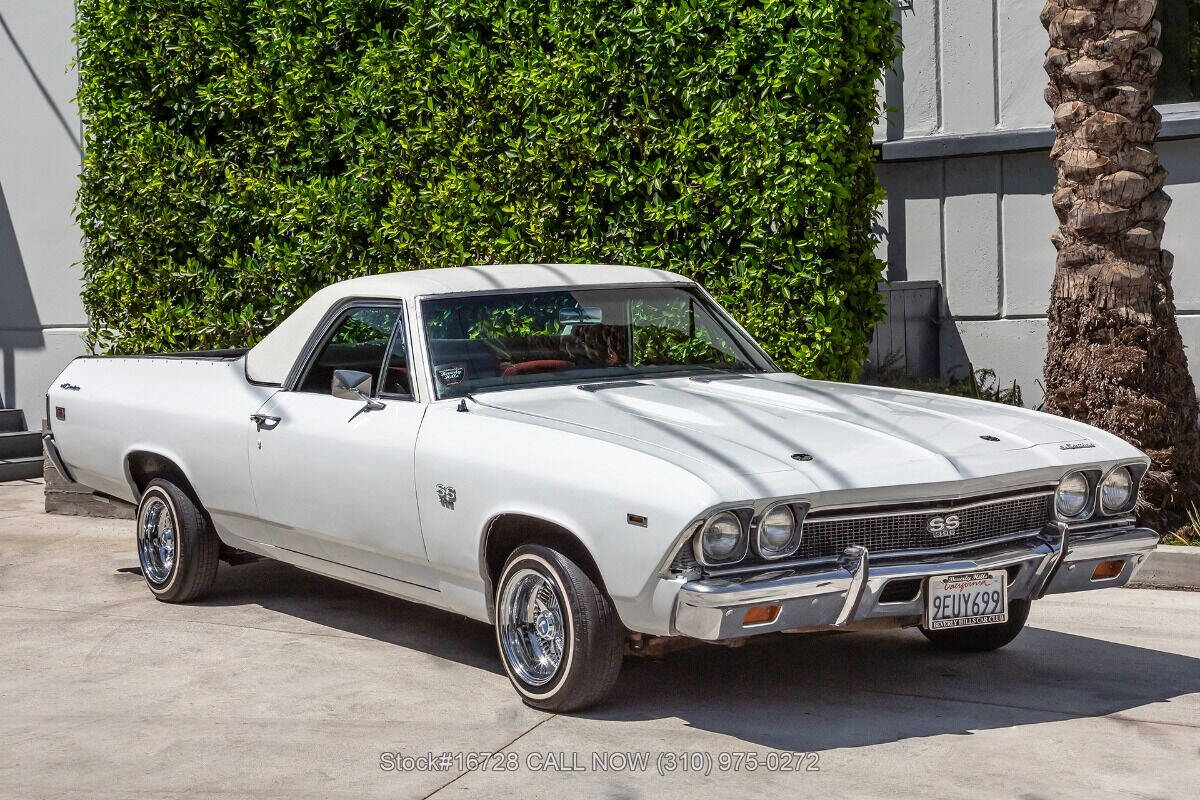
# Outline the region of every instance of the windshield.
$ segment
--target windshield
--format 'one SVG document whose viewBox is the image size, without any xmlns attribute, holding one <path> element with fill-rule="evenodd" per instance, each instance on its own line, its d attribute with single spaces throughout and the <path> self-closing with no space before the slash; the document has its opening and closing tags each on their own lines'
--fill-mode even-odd
<svg viewBox="0 0 1200 800">
<path fill-rule="evenodd" d="M 425 300 L 422 307 L 428 353 L 439 398 L 500 389 L 624 378 L 650 377 L 711 372 L 760 372 L 774 369 L 745 337 L 726 324 L 717 310 L 701 295 L 685 287 L 646 286 L 640 287 L 503 293 Z"/>
</svg>

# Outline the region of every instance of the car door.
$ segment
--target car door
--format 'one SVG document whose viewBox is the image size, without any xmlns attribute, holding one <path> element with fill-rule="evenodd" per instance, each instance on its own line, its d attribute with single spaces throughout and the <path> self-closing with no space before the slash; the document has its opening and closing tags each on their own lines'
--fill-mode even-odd
<svg viewBox="0 0 1200 800">
<path fill-rule="evenodd" d="M 334 311 L 302 368 L 291 376 L 291 385 L 276 393 L 254 414 L 250 430 L 249 457 L 254 494 L 264 537 L 269 544 L 400 580 L 431 586 L 417 511 L 414 476 L 414 444 L 426 405 L 416 400 L 409 378 L 408 340 L 402 303 L 359 301 Z M 347 369 L 370 376 L 360 387 L 372 402 L 333 395 L 334 372 Z"/>
</svg>

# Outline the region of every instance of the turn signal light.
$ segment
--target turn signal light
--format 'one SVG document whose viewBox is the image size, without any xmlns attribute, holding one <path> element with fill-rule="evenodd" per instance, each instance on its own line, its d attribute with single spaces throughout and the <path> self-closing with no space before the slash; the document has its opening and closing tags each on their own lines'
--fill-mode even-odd
<svg viewBox="0 0 1200 800">
<path fill-rule="evenodd" d="M 781 610 L 781 605 L 776 604 L 751 607 L 746 613 L 743 622 L 744 626 L 767 624 L 774 622 L 778 617 Z"/>
<path fill-rule="evenodd" d="M 1101 562 L 1096 566 L 1093 572 L 1092 580 L 1102 580 L 1116 578 L 1121 574 L 1125 561 L 1123 560 L 1110 560 Z"/>
</svg>

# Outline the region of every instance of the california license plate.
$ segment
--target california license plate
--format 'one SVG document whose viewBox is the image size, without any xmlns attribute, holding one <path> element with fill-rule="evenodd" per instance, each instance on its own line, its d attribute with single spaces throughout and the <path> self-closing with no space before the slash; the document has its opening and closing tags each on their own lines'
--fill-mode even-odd
<svg viewBox="0 0 1200 800">
<path fill-rule="evenodd" d="M 1002 570 L 973 572 L 930 577 L 928 584 L 925 620 L 925 629 L 936 630 L 1008 622 L 1007 583 L 1007 572 Z"/>
</svg>

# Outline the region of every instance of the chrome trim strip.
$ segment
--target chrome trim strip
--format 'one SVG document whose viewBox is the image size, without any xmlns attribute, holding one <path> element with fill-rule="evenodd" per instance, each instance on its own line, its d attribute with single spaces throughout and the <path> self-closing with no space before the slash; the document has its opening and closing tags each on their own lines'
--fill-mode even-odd
<svg viewBox="0 0 1200 800">
<path fill-rule="evenodd" d="M 420 301 L 431 299 L 447 299 L 495 296 L 510 294 L 533 294 L 560 291 L 568 292 L 594 290 L 677 287 L 698 287 L 697 283 L 679 274 L 677 280 L 666 279 L 636 282 L 569 284 L 562 283 L 520 287 L 473 289 L 441 292 L 437 291 L 413 295 L 413 299 Z M 488 265 L 479 265 L 484 268 Z"/>
<path fill-rule="evenodd" d="M 1136 518 L 1132 515 L 1127 516 L 1113 517 L 1104 517 L 1086 521 L 1073 523 L 1068 522 L 1072 533 L 1079 533 L 1096 530 L 1118 527 L 1131 526 L 1136 523 Z"/>
<path fill-rule="evenodd" d="M 879 551 L 874 553 L 873 557 L 878 560 L 889 560 L 913 557 L 925 557 L 961 553 L 965 553 L 998 545 L 1019 541 L 1041 535 L 1043 528 L 1033 528 L 1013 534 L 942 548 L 932 548 Z"/>
<path fill-rule="evenodd" d="M 74 483 L 75 481 L 71 473 L 65 465 L 58 450 L 54 440 L 54 434 L 48 431 L 43 434 L 42 439 L 45 446 L 44 449 L 52 464 L 64 479 Z"/>
</svg>

